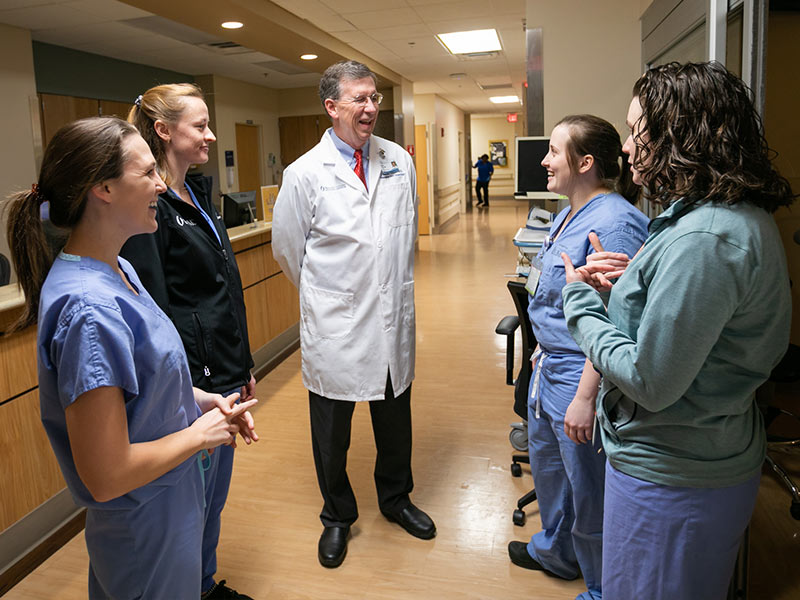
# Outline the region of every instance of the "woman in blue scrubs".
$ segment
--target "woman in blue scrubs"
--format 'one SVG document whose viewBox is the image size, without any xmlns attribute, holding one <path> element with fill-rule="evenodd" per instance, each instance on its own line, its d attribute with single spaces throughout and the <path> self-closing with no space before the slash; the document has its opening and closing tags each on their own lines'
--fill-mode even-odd
<svg viewBox="0 0 800 600">
<path fill-rule="evenodd" d="M 246 411 L 254 401 L 234 406 L 231 400 L 193 388 L 181 341 L 173 326 L 144 289 L 131 265 L 117 255 L 129 236 L 156 230 L 155 205 L 158 194 L 165 189 L 150 149 L 133 126 L 114 118 L 92 118 L 71 123 L 57 132 L 45 150 L 38 185 L 11 198 L 8 220 L 8 236 L 14 265 L 26 298 L 25 311 L 16 326 L 17 330 L 38 320 L 37 356 L 42 421 L 74 501 L 87 509 L 85 536 L 90 559 L 89 598 L 155 598 L 197 599 L 200 594 L 200 543 L 203 514 L 203 481 L 198 459 L 202 451 L 233 442 L 238 431 L 249 441 L 254 423 Z M 51 223 L 70 232 L 64 249 L 53 259 L 45 237 L 40 212 L 47 201 Z"/>
<path fill-rule="evenodd" d="M 606 468 L 603 591 L 611 598 L 721 600 L 726 597 L 742 537 L 755 505 L 766 446 L 764 426 L 754 392 L 765 381 L 788 347 L 792 303 L 784 248 L 772 212 L 795 201 L 789 182 L 775 171 L 751 93 L 744 83 L 722 66 L 713 62 L 661 65 L 646 72 L 635 84 L 626 122 L 632 132 L 625 143 L 635 181 L 646 187 L 647 196 L 665 209 L 652 221 L 647 242 L 614 284 L 606 305 L 593 287 L 594 264 L 573 269 L 572 256 L 564 254 L 568 284 L 563 290 L 564 310 L 571 333 L 605 378 L 596 411 L 608 460 Z"/>
<path fill-rule="evenodd" d="M 529 313 L 538 345 L 533 358 L 528 417 L 530 462 L 538 499 L 542 530 L 533 535 L 529 543 L 512 541 L 508 548 L 512 563 L 525 568 L 539 570 L 563 579 L 574 579 L 582 574 L 588 589 L 577 598 L 584 600 L 601 599 L 603 492 L 605 458 L 598 440 L 594 438 L 595 403 L 600 377 L 567 330 L 560 291 L 566 282 L 561 253 L 567 253 L 576 265 L 583 265 L 593 249 L 587 235 L 594 233 L 606 250 L 633 256 L 647 235 L 647 218 L 632 205 L 639 193 L 623 160 L 619 135 L 610 123 L 590 115 L 567 116 L 557 124 L 551 135 L 549 152 L 542 162 L 548 173 L 548 190 L 569 197 L 569 207 L 558 214 L 542 249 L 534 261 L 528 288 L 531 293 Z"/>
</svg>

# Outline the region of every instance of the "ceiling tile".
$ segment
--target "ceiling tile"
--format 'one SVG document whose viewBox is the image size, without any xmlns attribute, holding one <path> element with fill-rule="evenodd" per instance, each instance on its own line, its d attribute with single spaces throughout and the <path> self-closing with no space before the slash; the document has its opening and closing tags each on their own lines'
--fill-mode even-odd
<svg viewBox="0 0 800 600">
<path fill-rule="evenodd" d="M 452 2 L 445 4 L 427 4 L 414 7 L 415 12 L 426 22 L 445 21 L 449 21 L 458 16 L 463 15 L 468 15 L 475 18 L 483 18 L 483 25 L 479 28 L 484 29 L 491 27 L 487 24 L 489 18 L 493 16 L 492 6 L 484 0 L 462 0 L 459 2 Z"/>
<path fill-rule="evenodd" d="M 412 8 L 391 8 L 393 9 L 367 11 L 355 13 L 349 13 L 343 14 L 343 17 L 360 29 L 372 29 L 385 27 L 390 24 L 397 25 L 409 25 L 423 22 Z"/>
<path fill-rule="evenodd" d="M 97 22 L 97 19 L 87 18 L 87 13 L 59 4 L 52 4 L 45 6 L 32 6 L 14 9 L 0 12 L 0 22 L 34 31 L 41 29 L 49 29 L 57 27 L 81 25 L 90 22 Z"/>
<path fill-rule="evenodd" d="M 335 12 L 339 14 L 352 13 L 360 12 L 369 9 L 375 11 L 381 11 L 393 9 L 406 6 L 405 0 L 371 0 L 367 3 L 362 0 L 322 0 L 322 2 Z M 291 8 L 289 10 L 293 12 Z"/>
<path fill-rule="evenodd" d="M 153 14 L 115 0 L 70 0 L 63 3 L 65 6 L 79 10 L 93 15 L 97 18 L 103 21 L 113 21 L 151 16 Z"/>
</svg>

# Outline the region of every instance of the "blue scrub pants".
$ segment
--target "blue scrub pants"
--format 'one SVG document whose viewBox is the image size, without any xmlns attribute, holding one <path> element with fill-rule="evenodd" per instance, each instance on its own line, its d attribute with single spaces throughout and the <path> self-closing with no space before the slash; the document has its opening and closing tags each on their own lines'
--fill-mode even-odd
<svg viewBox="0 0 800 600">
<path fill-rule="evenodd" d="M 234 459 L 234 449 L 230 446 L 218 446 L 210 456 L 210 462 L 203 463 L 208 467 L 204 474 L 205 478 L 205 520 L 202 541 L 202 576 L 201 589 L 204 593 L 212 588 L 215 583 L 214 576 L 217 570 L 216 552 L 220 535 L 221 523 L 221 513 L 224 507 L 229 491 Z M 233 393 L 239 393 L 241 388 L 237 388 L 222 395 L 226 397 Z"/>
<path fill-rule="evenodd" d="M 588 590 L 577 597 L 581 600 L 596 600 L 601 599 L 604 471 L 605 455 L 598 451 L 600 444 L 577 444 L 570 440 L 564 431 L 565 412 L 575 395 L 585 361 L 584 355 L 547 355 L 542 366 L 538 392 L 541 403 L 539 419 L 535 414 L 535 398 L 531 398 L 535 381 L 532 376 L 528 410 L 529 454 L 543 530 L 533 535 L 527 548 L 530 555 L 546 569 L 563 578 L 572 579 L 582 574 Z"/>
<path fill-rule="evenodd" d="M 607 600 L 625 600 L 637 598 L 652 600 L 721 600 L 726 597 L 742 537 L 754 509 L 760 478 L 760 473 L 741 484 L 723 488 L 696 488 L 665 486 L 640 480 L 620 472 L 609 463 L 606 468 L 604 535 L 603 592 Z"/>
<path fill-rule="evenodd" d="M 85 538 L 90 561 L 88 589 L 90 600 L 149 598 L 168 598 L 178 600 L 198 600 L 200 592 L 201 559 L 199 549 L 202 533 L 203 511 L 203 489 L 200 471 L 194 456 L 185 474 L 176 484 L 167 486 L 149 501 L 132 509 L 109 510 L 89 508 L 86 517 Z"/>
</svg>

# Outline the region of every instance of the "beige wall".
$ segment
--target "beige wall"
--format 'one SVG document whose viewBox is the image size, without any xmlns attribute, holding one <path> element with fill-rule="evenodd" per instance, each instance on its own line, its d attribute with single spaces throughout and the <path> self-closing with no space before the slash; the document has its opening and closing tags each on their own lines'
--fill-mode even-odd
<svg viewBox="0 0 800 600">
<path fill-rule="evenodd" d="M 0 195 L 3 199 L 13 192 L 30 188 L 37 176 L 36 169 L 32 115 L 38 121 L 38 111 L 30 31 L 0 24 L 0 108 L 0 128 L 7 143 L 0 144 Z M 0 234 L 0 251 L 10 258 L 5 232 L 5 217 Z M 17 280 L 12 273 L 12 281 Z"/>
<path fill-rule="evenodd" d="M 458 214 L 464 204 L 463 169 L 459 162 L 459 131 L 462 132 L 461 141 L 462 152 L 466 156 L 469 150 L 466 146 L 466 138 L 465 115 L 463 111 L 447 101 L 434 94 L 414 95 L 414 121 L 416 125 L 430 124 L 430 149 L 432 168 L 431 174 L 433 195 L 432 220 L 434 229 L 450 220 Z"/>
<path fill-rule="evenodd" d="M 606 119 L 615 125 L 620 132 L 624 131 L 624 123 L 632 86 L 640 74 L 641 32 L 639 19 L 644 0 L 563 0 L 559 2 L 543 2 L 535 0 L 526 0 L 528 28 L 542 27 L 543 33 L 544 116 L 545 134 L 549 134 L 555 123 L 569 113 L 591 113 Z"/>
<path fill-rule="evenodd" d="M 797 116 L 797 99 L 800 94 L 800 80 L 795 76 L 796 66 L 800 60 L 800 46 L 797 42 L 797 35 L 800 30 L 800 15 L 786 12 L 772 12 L 769 18 L 767 41 L 767 55 L 765 107 L 764 122 L 766 136 L 769 146 L 778 153 L 774 163 L 778 169 L 789 181 L 795 194 L 800 192 L 800 147 L 797 142 L 800 137 L 800 120 Z M 775 216 L 786 250 L 790 276 L 793 282 L 792 293 L 794 306 L 791 334 L 791 343 L 800 344 L 800 278 L 800 248 L 792 239 L 794 232 L 800 229 L 800 215 L 796 204 L 792 209 L 780 209 Z"/>
<path fill-rule="evenodd" d="M 275 168 L 268 163 L 270 153 L 276 157 L 280 155 L 278 120 L 279 108 L 278 91 L 216 75 L 196 77 L 197 83 L 205 90 L 211 116 L 211 125 L 218 140 L 212 147 L 208 167 L 203 171 L 214 176 L 216 184 L 221 192 L 240 191 L 235 167 L 232 184 L 228 185 L 224 158 L 226 150 L 233 150 L 236 161 L 236 140 L 235 127 L 236 123 L 248 123 L 259 127 L 260 141 L 260 168 L 262 185 L 269 185 L 277 182 L 277 163 Z"/>
<path fill-rule="evenodd" d="M 473 116 L 471 120 L 471 165 L 475 164 L 480 156 L 484 154 L 490 154 L 489 141 L 503 140 L 507 141 L 508 168 L 495 167 L 490 187 L 490 195 L 495 197 L 499 195 L 508 196 L 513 195 L 514 189 L 515 138 L 517 134 L 517 124 L 508 122 L 506 116 L 495 116 L 487 117 Z M 473 183 L 477 176 L 477 169 L 472 169 L 472 177 Z"/>
</svg>

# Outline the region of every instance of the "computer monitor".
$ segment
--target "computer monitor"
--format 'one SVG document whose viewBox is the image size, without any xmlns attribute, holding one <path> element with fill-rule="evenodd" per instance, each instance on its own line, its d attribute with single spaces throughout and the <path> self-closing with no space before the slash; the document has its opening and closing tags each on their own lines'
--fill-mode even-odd
<svg viewBox="0 0 800 600">
<path fill-rule="evenodd" d="M 514 194 L 516 198 L 559 200 L 561 196 L 547 190 L 547 171 L 541 164 L 549 149 L 549 137 L 543 136 L 532 136 L 530 137 L 516 137 L 515 168 L 515 190 Z"/>
<path fill-rule="evenodd" d="M 226 228 L 234 227 L 252 222 L 256 214 L 256 204 L 257 192 L 255 191 L 233 192 L 223 195 L 223 217 Z"/>
</svg>

